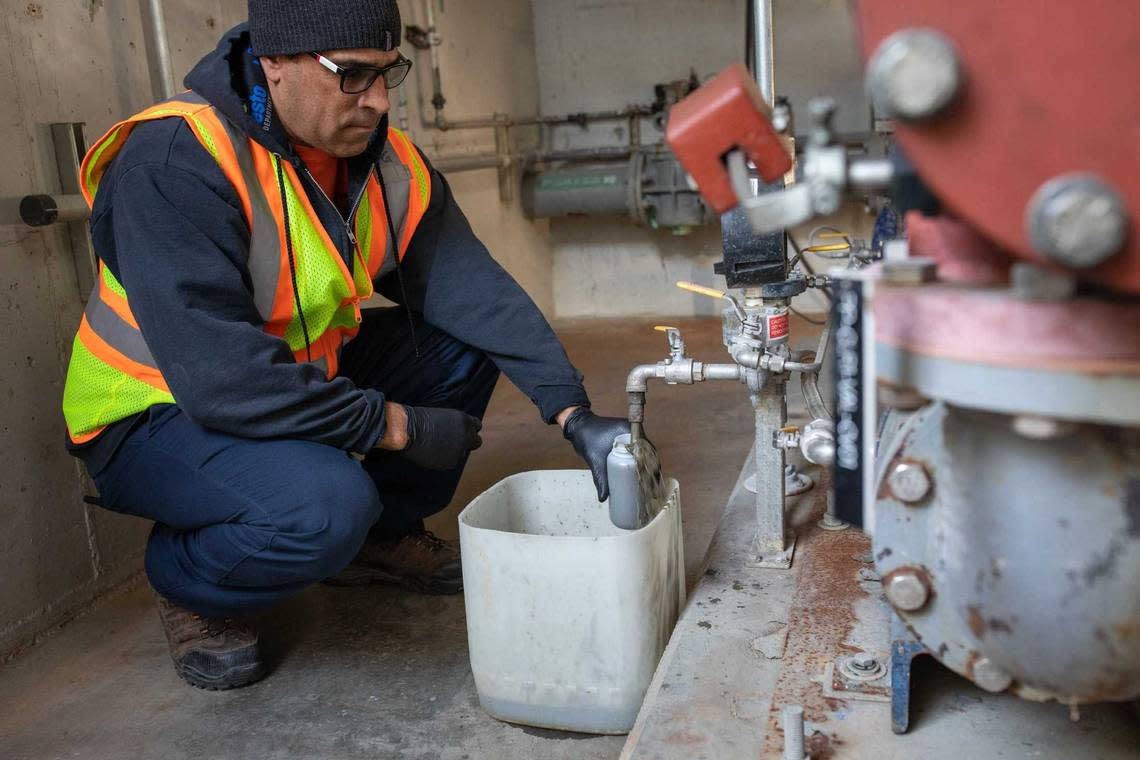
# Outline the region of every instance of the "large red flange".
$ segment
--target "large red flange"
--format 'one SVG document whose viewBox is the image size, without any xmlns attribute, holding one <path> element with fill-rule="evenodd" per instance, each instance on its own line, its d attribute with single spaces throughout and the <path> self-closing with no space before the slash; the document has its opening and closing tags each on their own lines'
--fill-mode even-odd
<svg viewBox="0 0 1140 760">
<path fill-rule="evenodd" d="M 924 180 L 948 207 L 996 243 L 1020 258 L 1046 264 L 1050 262 L 1030 244 L 1025 215 L 1032 196 L 1046 181 L 1063 174 L 1086 171 L 1103 179 L 1119 193 L 1132 223 L 1126 248 L 1097 266 L 1076 272 L 1078 277 L 1124 292 L 1140 293 L 1140 85 L 1140 31 L 1135 0 L 1098 0 L 1086 3 L 1041 3 L 1036 0 L 1004 0 L 1000 2 L 947 2 L 943 0 L 857 0 L 864 52 L 869 59 L 886 37 L 902 29 L 928 28 L 938 31 L 955 45 L 965 78 L 957 99 L 947 111 L 924 121 L 896 124 L 897 140 Z"/>
</svg>

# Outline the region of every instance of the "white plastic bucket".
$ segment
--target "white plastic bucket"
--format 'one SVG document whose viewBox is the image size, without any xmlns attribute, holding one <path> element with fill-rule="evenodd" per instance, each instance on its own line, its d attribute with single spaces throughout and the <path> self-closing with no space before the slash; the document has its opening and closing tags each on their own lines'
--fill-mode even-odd
<svg viewBox="0 0 1140 760">
<path fill-rule="evenodd" d="M 630 532 L 611 525 L 607 505 L 598 503 L 589 471 L 534 471 L 508 477 L 473 500 L 459 516 L 465 600 L 471 665 L 481 706 L 497 719 L 536 726 L 593 733 L 627 733 L 632 727 L 650 681 L 684 602 L 684 569 L 678 484 L 670 479 L 668 505 L 644 528 Z"/>
</svg>

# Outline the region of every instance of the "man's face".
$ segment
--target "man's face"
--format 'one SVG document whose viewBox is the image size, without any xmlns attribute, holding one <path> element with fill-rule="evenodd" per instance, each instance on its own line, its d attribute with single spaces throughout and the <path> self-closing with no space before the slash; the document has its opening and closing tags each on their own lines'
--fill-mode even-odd
<svg viewBox="0 0 1140 760">
<path fill-rule="evenodd" d="M 382 76 L 366 91 L 356 94 L 346 94 L 341 91 L 339 76 L 323 66 L 311 55 L 299 54 L 291 56 L 268 56 L 262 58 L 262 65 L 266 75 L 275 110 L 291 140 L 295 143 L 316 148 L 338 157 L 353 157 L 363 152 L 382 117 L 390 108 L 388 93 Z M 395 62 L 400 54 L 395 50 L 386 52 L 375 49 L 347 49 L 324 52 L 323 56 L 345 69 L 359 66 L 382 67 Z"/>
</svg>

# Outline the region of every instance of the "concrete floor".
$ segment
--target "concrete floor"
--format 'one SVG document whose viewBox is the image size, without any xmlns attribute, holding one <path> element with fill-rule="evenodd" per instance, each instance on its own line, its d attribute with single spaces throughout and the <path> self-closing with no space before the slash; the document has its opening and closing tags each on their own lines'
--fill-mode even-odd
<svg viewBox="0 0 1140 760">
<path fill-rule="evenodd" d="M 490 718 L 479 709 L 468 662 L 462 597 L 425 597 L 380 587 L 347 589 L 317 586 L 259 618 L 272 675 L 261 683 L 235 692 L 211 693 L 184 686 L 173 673 L 148 589 L 141 582 L 50 636 L 0 670 L 0 759 L 17 760 L 48 758 L 472 758 L 617 758 L 626 737 L 593 737 L 511 726 Z M 711 383 L 700 387 L 655 387 L 650 395 L 646 427 L 661 451 L 665 469 L 682 483 L 686 565 L 692 582 L 750 444 L 753 426 L 743 386 Z M 474 496 L 508 474 L 531 469 L 579 468 L 580 462 L 555 428 L 542 426 L 531 403 L 506 381 L 496 391 L 484 428 L 485 446 L 474 456 L 452 506 L 429 525 L 443 536 L 456 537 L 456 513 Z M 596 412 L 623 414 L 625 374 L 632 365 L 666 355 L 665 339 L 647 323 L 567 325 L 559 331 L 575 364 L 584 372 Z M 722 361 L 719 320 L 681 321 L 691 355 Z"/>
</svg>

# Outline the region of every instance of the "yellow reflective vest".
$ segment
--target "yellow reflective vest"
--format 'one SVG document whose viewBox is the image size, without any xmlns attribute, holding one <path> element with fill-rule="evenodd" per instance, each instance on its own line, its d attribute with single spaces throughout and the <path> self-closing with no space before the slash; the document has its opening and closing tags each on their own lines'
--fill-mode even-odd
<svg viewBox="0 0 1140 760">
<path fill-rule="evenodd" d="M 431 184 L 427 167 L 408 137 L 391 127 L 378 170 L 383 172 L 383 190 L 373 169 L 350 222 L 355 251 L 351 267 L 347 266 L 316 214 L 294 166 L 251 139 L 198 95 L 188 92 L 151 107 L 111 128 L 88 152 L 81 166 L 82 191 L 90 207 L 103 175 L 137 124 L 154 119 L 183 118 L 235 189 L 250 230 L 249 270 L 254 303 L 264 322 L 264 330 L 287 342 L 297 362 L 311 362 L 321 367 L 330 379 L 337 373 L 339 349 L 356 335 L 361 318 L 360 303 L 374 294 L 372 283 L 388 255 L 402 259 L 430 201 Z M 176 403 L 130 309 L 129 293 L 100 261 L 97 280 L 75 338 L 64 391 L 64 415 L 72 442 L 79 444 L 95 438 L 107 425 L 138 413 L 157 403 Z M 397 240 L 389 235 L 384 202 L 388 202 Z"/>
</svg>

